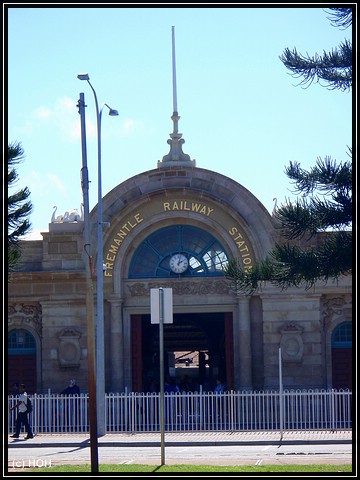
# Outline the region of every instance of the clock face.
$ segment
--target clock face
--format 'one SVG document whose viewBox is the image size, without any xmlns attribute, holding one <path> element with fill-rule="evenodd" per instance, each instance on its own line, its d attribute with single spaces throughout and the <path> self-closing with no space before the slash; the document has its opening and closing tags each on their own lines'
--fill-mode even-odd
<svg viewBox="0 0 360 480">
<path fill-rule="evenodd" d="M 188 267 L 188 260 L 185 255 L 181 254 L 174 254 L 170 259 L 170 260 L 169 264 L 172 271 L 179 274 L 185 272 Z"/>
</svg>

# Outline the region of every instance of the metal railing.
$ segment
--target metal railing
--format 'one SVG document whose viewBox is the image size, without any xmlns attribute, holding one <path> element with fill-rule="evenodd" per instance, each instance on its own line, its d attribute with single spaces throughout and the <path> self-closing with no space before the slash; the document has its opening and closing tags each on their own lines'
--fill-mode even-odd
<svg viewBox="0 0 360 480">
<path fill-rule="evenodd" d="M 169 432 L 182 431 L 216 431 L 337 430 L 352 429 L 352 392 L 348 390 L 333 390 L 284 390 L 280 397 L 279 391 L 231 391 L 218 394 L 210 392 L 165 393 L 165 430 Z M 75 432 L 84 433 L 89 432 L 89 401 L 88 394 L 69 396 L 50 394 L 36 394 L 30 396 L 33 404 L 33 411 L 29 419 L 34 433 L 62 433 Z M 106 433 L 127 432 L 160 432 L 160 393 L 112 393 L 105 395 Z M 9 413 L 9 433 L 13 433 L 15 428 L 16 411 Z M 8 396 L 9 408 L 16 403 L 16 397 Z M 283 420 L 280 415 L 280 404 L 282 400 Z"/>
</svg>

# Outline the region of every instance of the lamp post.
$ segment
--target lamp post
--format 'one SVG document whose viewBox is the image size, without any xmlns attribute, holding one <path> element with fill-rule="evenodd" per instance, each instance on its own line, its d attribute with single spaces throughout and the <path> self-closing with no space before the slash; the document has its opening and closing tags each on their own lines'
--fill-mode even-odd
<svg viewBox="0 0 360 480">
<path fill-rule="evenodd" d="M 85 117 L 85 102 L 84 93 L 80 93 L 80 97 L 77 105 L 79 110 L 81 125 L 82 158 L 81 183 L 83 194 L 84 220 L 84 252 L 83 250 L 86 274 L 86 307 L 87 329 L 88 368 L 89 405 L 90 409 L 89 420 L 90 418 L 90 442 L 91 464 L 91 472 L 96 474 L 99 470 L 98 457 L 97 432 L 96 390 L 95 357 L 95 328 L 94 319 L 95 315 L 94 308 L 94 289 L 92 276 L 90 234 L 89 211 L 89 185 L 87 163 L 86 140 Z"/>
<path fill-rule="evenodd" d="M 95 90 L 90 82 L 88 73 L 76 75 L 79 80 L 86 80 L 90 86 L 94 95 L 97 120 L 98 165 L 98 198 L 97 221 L 97 262 L 96 266 L 97 278 L 96 329 L 96 366 L 97 418 L 97 432 L 99 436 L 105 435 L 105 372 L 104 349 L 104 317 L 103 294 L 103 277 L 104 273 L 103 250 L 103 222 L 102 199 L 101 159 L 101 126 L 102 112 L 105 105 L 109 110 L 109 116 L 118 116 L 118 111 L 111 108 L 106 103 L 99 109 L 98 99 Z"/>
</svg>

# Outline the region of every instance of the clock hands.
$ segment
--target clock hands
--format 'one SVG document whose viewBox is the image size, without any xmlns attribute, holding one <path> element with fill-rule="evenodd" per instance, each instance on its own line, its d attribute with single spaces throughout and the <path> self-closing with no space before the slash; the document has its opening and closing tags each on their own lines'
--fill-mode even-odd
<svg viewBox="0 0 360 480">
<path fill-rule="evenodd" d="M 178 265 L 179 265 L 184 262 L 186 263 L 187 259 L 184 257 L 180 257 L 178 261 Z"/>
<path fill-rule="evenodd" d="M 170 266 L 171 270 L 175 273 L 182 273 L 187 269 L 188 265 L 188 260 L 185 256 L 184 254 L 178 253 L 179 254 L 174 254 L 172 258 L 170 260 Z"/>
</svg>

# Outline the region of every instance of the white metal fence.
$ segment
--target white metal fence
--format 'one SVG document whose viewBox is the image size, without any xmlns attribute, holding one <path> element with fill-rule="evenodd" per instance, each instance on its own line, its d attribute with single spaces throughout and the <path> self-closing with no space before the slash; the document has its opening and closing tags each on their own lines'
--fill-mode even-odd
<svg viewBox="0 0 360 480">
<path fill-rule="evenodd" d="M 209 431 L 314 430 L 344 430 L 352 428 L 352 392 L 347 390 L 284 390 L 281 397 L 278 391 L 225 392 L 220 395 L 210 392 L 166 393 L 164 397 L 165 413 L 165 431 Z M 33 404 L 33 412 L 30 416 L 30 423 L 35 433 L 48 433 L 89 432 L 89 402 L 88 393 L 77 396 L 66 396 L 50 394 L 36 394 L 30 396 Z M 160 432 L 160 393 L 116 393 L 105 395 L 106 421 L 106 433 L 127 432 Z M 16 411 L 9 413 L 9 433 L 13 433 L 15 428 Z M 9 408 L 16 403 L 16 397 L 9 396 Z"/>
</svg>

